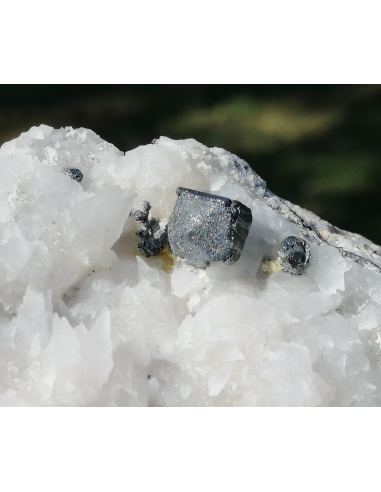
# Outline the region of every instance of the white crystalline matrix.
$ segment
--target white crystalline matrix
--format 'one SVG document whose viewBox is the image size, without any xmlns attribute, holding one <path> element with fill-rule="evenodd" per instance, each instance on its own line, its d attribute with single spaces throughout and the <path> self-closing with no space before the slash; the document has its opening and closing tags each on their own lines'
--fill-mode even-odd
<svg viewBox="0 0 381 492">
<path fill-rule="evenodd" d="M 80 405 L 127 406 L 372 406 L 381 405 L 381 299 L 380 248 L 360 236 L 341 231 L 308 212 L 268 192 L 266 185 L 243 161 L 223 149 L 208 148 L 192 139 L 175 141 L 164 137 L 125 154 L 89 130 L 68 128 L 58 130 L 41 125 L 0 147 L 0 406 L 76 406 Z M 240 259 L 231 266 L 215 261 L 206 271 L 190 266 L 165 250 L 159 256 L 147 258 L 138 253 L 137 224 L 129 212 L 140 209 L 143 201 L 151 203 L 151 215 L 165 224 L 173 210 L 178 186 L 238 200 L 252 210 L 253 222 Z M 281 241 L 289 236 L 301 237 L 310 244 L 312 257 L 311 267 L 301 277 L 283 272 L 276 257 Z M 71 178 L 63 169 L 78 169 L 84 174 L 81 183 Z"/>
</svg>

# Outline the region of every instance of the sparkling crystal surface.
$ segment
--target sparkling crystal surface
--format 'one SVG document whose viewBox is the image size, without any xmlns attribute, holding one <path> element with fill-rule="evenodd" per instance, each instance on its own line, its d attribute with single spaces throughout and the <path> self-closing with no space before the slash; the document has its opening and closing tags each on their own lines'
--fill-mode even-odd
<svg viewBox="0 0 381 492">
<path fill-rule="evenodd" d="M 170 250 L 175 256 L 185 259 L 190 265 L 205 269 L 213 261 L 223 261 L 232 265 L 240 256 L 252 222 L 251 211 L 241 203 L 227 198 L 179 187 L 177 191 L 178 197 L 168 224 L 168 238 Z"/>
<path fill-rule="evenodd" d="M 281 244 L 278 253 L 279 256 L 283 262 L 282 267 L 283 271 L 296 275 L 300 275 L 308 269 L 311 263 L 312 258 L 308 242 L 299 237 L 291 236 L 284 239 Z"/>
</svg>

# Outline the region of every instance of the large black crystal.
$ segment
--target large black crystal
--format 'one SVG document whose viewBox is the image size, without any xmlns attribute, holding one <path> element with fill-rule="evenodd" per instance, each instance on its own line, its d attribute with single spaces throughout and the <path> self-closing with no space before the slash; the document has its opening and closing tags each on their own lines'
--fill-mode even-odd
<svg viewBox="0 0 381 492">
<path fill-rule="evenodd" d="M 223 197 L 184 188 L 177 188 L 178 197 L 168 223 L 167 232 L 169 248 L 173 255 L 185 259 L 188 264 L 204 269 L 209 266 L 212 261 L 222 261 L 227 264 L 231 264 L 239 259 L 252 222 L 251 210 L 240 202 Z"/>
</svg>

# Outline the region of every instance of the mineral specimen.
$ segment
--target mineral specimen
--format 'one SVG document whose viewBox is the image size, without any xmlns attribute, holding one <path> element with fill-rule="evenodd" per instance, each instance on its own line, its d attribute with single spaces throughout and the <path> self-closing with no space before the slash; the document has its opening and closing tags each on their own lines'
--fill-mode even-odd
<svg viewBox="0 0 381 492">
<path fill-rule="evenodd" d="M 232 264 L 239 259 L 252 222 L 252 215 L 250 209 L 238 201 L 223 197 L 180 187 L 176 190 L 178 197 L 168 223 L 168 238 L 170 250 L 175 256 L 185 259 L 188 264 L 204 269 L 209 266 L 212 261 L 222 261 L 227 264 Z"/>
<path fill-rule="evenodd" d="M 160 226 L 160 221 L 155 218 L 149 218 L 149 211 L 151 207 L 148 201 L 143 201 L 143 210 L 131 214 L 143 227 L 135 233 L 140 239 L 138 246 L 139 252 L 147 257 L 158 255 L 163 249 L 167 243 L 167 231 L 165 226 L 162 230 Z"/>
<path fill-rule="evenodd" d="M 308 242 L 300 238 L 290 236 L 283 240 L 280 246 L 278 253 L 279 258 L 283 261 L 282 266 L 283 271 L 296 275 L 300 275 L 306 271 L 310 265 L 312 259 Z"/>
<path fill-rule="evenodd" d="M 89 130 L 40 126 L 3 145 L 0 150 L 0 405 L 41 406 L 96 405 L 117 406 L 381 406 L 381 248 L 361 236 L 337 229 L 313 214 L 269 192 L 266 184 L 244 161 L 222 149 L 206 147 L 192 139 L 176 141 L 163 137 L 124 154 Z M 136 222 L 129 212 L 140 209 L 143 200 L 150 201 L 152 217 L 158 217 L 163 230 L 176 204 L 176 189 L 181 186 L 242 202 L 252 213 L 252 224 L 239 260 L 229 266 L 213 260 L 206 270 L 194 268 L 166 253 L 147 258 L 136 251 Z M 303 275 L 288 275 L 276 268 L 257 272 L 265 257 L 275 259 L 281 242 L 292 235 L 309 243 L 313 260 Z M 62 173 L 62 168 L 76 168 L 79 164 L 85 177 L 80 186 Z M 151 220 L 143 209 L 142 223 Z"/>
<path fill-rule="evenodd" d="M 83 174 L 79 169 L 71 168 L 67 168 L 63 170 L 64 174 L 68 175 L 70 178 L 78 182 L 81 182 L 83 178 Z"/>
</svg>

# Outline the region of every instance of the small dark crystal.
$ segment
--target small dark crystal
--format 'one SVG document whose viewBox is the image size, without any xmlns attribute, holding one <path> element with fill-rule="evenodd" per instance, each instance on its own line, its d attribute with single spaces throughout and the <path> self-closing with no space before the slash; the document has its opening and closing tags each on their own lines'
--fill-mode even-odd
<svg viewBox="0 0 381 492">
<path fill-rule="evenodd" d="M 294 236 L 290 236 L 282 241 L 278 254 L 283 263 L 282 264 L 282 270 L 295 275 L 300 275 L 306 271 L 310 265 L 312 258 L 308 242 L 303 239 Z"/>
<path fill-rule="evenodd" d="M 164 231 L 160 229 L 160 221 L 155 218 L 149 218 L 149 211 L 151 208 L 150 203 L 146 201 L 142 203 L 143 209 L 130 214 L 135 218 L 136 221 L 140 223 L 142 227 L 136 234 L 140 239 L 138 246 L 138 251 L 148 257 L 158 255 L 167 244 L 167 232 L 165 227 Z"/>
<path fill-rule="evenodd" d="M 72 179 L 78 182 L 81 182 L 83 178 L 83 174 L 79 169 L 71 168 L 67 168 L 63 170 L 63 173 L 67 175 Z"/>
</svg>

